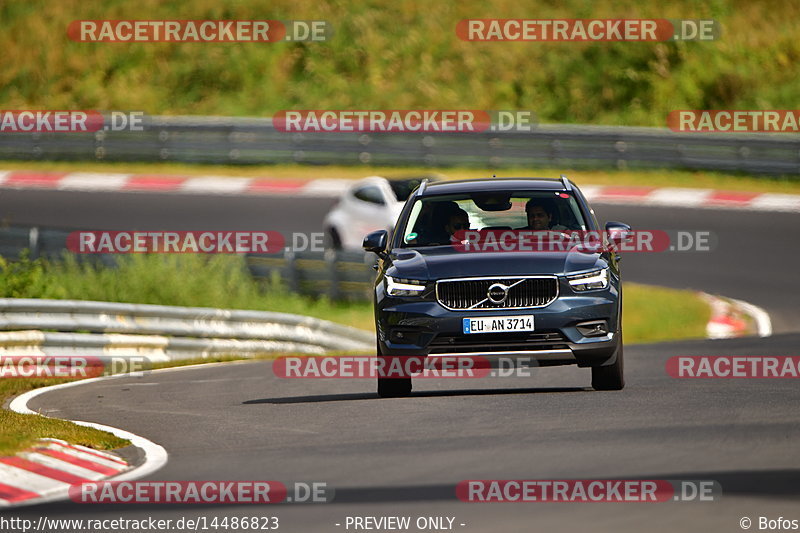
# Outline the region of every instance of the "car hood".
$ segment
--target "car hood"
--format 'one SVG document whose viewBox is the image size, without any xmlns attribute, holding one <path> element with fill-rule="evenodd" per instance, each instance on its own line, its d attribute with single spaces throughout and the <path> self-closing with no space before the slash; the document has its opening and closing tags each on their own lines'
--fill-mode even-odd
<svg viewBox="0 0 800 533">
<path fill-rule="evenodd" d="M 564 274 L 584 271 L 608 266 L 600 253 L 587 253 L 575 251 L 558 252 L 457 252 L 451 247 L 435 247 L 422 250 L 412 249 L 396 249 L 391 252 L 392 265 L 385 272 L 391 276 L 410 279 L 436 279 L 466 277 L 539 275 L 540 274 Z"/>
</svg>

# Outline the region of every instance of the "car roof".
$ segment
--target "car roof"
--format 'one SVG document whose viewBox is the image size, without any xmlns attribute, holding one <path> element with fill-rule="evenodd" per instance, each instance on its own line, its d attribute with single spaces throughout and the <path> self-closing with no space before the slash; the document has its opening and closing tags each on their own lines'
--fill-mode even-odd
<svg viewBox="0 0 800 533">
<path fill-rule="evenodd" d="M 478 192 L 489 191 L 514 190 L 524 191 L 547 190 L 564 191 L 566 189 L 562 180 L 550 178 L 489 178 L 487 179 L 478 179 L 451 181 L 441 181 L 428 184 L 421 196 Z"/>
<path fill-rule="evenodd" d="M 438 179 L 427 176 L 415 177 L 388 178 L 380 175 L 372 175 L 364 177 L 352 182 L 351 187 L 355 187 L 382 182 L 386 183 L 390 185 L 393 183 L 409 183 L 426 179 L 429 181 L 429 184 L 436 182 L 438 183 Z"/>
<path fill-rule="evenodd" d="M 357 187 L 362 186 L 368 184 L 380 182 L 388 182 L 387 178 L 377 175 L 367 176 L 368 177 L 361 178 L 356 181 L 352 183 L 352 187 Z"/>
</svg>

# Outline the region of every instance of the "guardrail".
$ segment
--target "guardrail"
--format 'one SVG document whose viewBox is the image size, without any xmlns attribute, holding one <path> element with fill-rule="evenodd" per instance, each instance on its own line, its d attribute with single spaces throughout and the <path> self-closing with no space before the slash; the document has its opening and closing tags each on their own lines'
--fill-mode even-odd
<svg viewBox="0 0 800 533">
<path fill-rule="evenodd" d="M 0 227 L 0 256 L 10 259 L 18 259 L 23 251 L 27 250 L 30 258 L 46 257 L 56 259 L 67 249 L 66 242 L 69 231 L 46 228 L 21 226 Z"/>
<path fill-rule="evenodd" d="M 423 166 L 437 167 L 466 166 L 497 168 L 516 166 L 566 168 L 675 168 L 746 172 L 756 174 L 800 175 L 800 136 L 791 134 L 677 133 L 665 128 L 613 127 L 573 125 L 539 125 L 529 132 L 437 133 L 358 133 L 336 132 L 312 133 L 286 133 L 274 129 L 271 119 L 222 117 L 171 117 L 155 116 L 147 118 L 145 131 L 100 131 L 93 133 L 17 133 L 0 135 L 0 159 L 42 160 L 179 162 L 244 165 L 289 163 L 316 164 Z"/>
<path fill-rule="evenodd" d="M 295 252 L 287 251 L 281 254 L 247 254 L 246 259 L 247 267 L 254 278 L 265 282 L 276 281 L 287 287 L 293 292 L 314 296 L 324 295 L 333 300 L 360 301 L 372 301 L 372 294 L 376 271 L 372 268 L 376 261 L 375 254 L 355 251 L 340 251 L 328 250 L 324 252 Z"/>
<path fill-rule="evenodd" d="M 200 358 L 226 354 L 252 354 L 278 352 L 294 352 L 319 354 L 334 350 L 357 351 L 374 350 L 374 334 L 315 318 L 283 313 L 88 301 L 3 298 L 0 304 L 0 355 L 79 355 L 99 357 L 125 357 L 142 356 L 154 361 Z"/>
</svg>

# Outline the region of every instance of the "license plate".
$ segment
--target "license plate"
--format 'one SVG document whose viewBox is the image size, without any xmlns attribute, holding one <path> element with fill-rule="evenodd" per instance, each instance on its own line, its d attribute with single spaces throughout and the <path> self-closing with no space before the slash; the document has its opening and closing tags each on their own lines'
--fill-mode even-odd
<svg viewBox="0 0 800 533">
<path fill-rule="evenodd" d="M 463 334 L 489 333 L 534 331 L 534 315 L 522 315 L 520 316 L 511 316 L 468 318 L 462 318 Z"/>
</svg>

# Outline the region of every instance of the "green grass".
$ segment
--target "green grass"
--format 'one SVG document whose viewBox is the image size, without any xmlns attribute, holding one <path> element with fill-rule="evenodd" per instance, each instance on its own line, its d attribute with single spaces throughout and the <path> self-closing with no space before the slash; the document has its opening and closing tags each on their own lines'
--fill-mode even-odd
<svg viewBox="0 0 800 533">
<path fill-rule="evenodd" d="M 658 342 L 705 337 L 705 327 L 710 317 L 710 308 L 695 291 L 673 289 L 630 283 L 625 283 L 623 302 L 623 337 L 626 344 Z"/>
<path fill-rule="evenodd" d="M 115 449 L 131 444 L 127 440 L 118 438 L 109 433 L 91 428 L 82 427 L 67 421 L 43 417 L 38 415 L 25 415 L 16 413 L 6 409 L 0 409 L 0 456 L 7 456 L 29 447 L 39 438 L 55 438 L 97 449 Z M 11 398 L 29 390 L 71 381 L 66 379 L 49 379 L 5 378 L 0 380 L 0 405 Z"/>
<path fill-rule="evenodd" d="M 235 255 L 133 255 L 119 257 L 118 268 L 111 269 L 78 262 L 68 254 L 62 262 L 24 259 L 18 262 L 7 262 L 0 258 L 0 293 L 3 297 L 93 300 L 198 307 L 207 307 L 272 311 L 306 315 L 331 320 L 356 327 L 364 325 L 364 317 L 371 314 L 369 303 L 347 303 L 333 302 L 325 298 L 309 298 L 292 293 L 278 283 L 258 284 L 246 270 L 243 258 Z"/>
<path fill-rule="evenodd" d="M 565 169 L 519 167 L 497 170 L 481 170 L 473 168 L 388 167 L 362 166 L 322 166 L 285 165 L 255 166 L 199 165 L 175 163 L 46 162 L 0 161 L 0 170 L 18 170 L 56 172 L 111 172 L 118 173 L 180 175 L 207 175 L 274 179 L 278 180 L 339 179 L 357 179 L 372 175 L 378 175 L 394 178 L 413 176 L 437 176 L 443 179 L 469 179 L 490 177 L 494 172 L 500 177 L 558 177 Z M 800 181 L 792 177 L 780 177 L 766 176 L 758 177 L 709 171 L 655 170 L 620 171 L 616 170 L 583 170 L 565 172 L 578 185 L 597 185 L 661 187 L 709 188 L 719 190 L 800 194 Z"/>
<path fill-rule="evenodd" d="M 800 16 L 800 4 L 792 0 L 774 0 L 768 3 L 743 0 L 677 0 L 665 4 L 638 0 L 585 0 L 543 1 L 521 4 L 515 0 L 452 2 L 338 0 L 324 3 L 313 0 L 199 0 L 189 3 L 154 0 L 89 2 L 78 0 L 8 0 L 0 5 L 0 109 L 137 109 L 152 114 L 189 114 L 269 116 L 281 109 L 530 109 L 546 122 L 663 126 L 668 112 L 675 109 L 768 108 L 796 108 L 800 85 L 795 66 L 800 58 L 796 22 Z M 461 41 L 454 32 L 456 23 L 463 18 L 714 18 L 722 25 L 722 39 L 712 42 L 612 43 L 478 43 Z M 66 27 L 76 19 L 326 19 L 336 31 L 330 42 L 257 44 L 239 43 L 78 43 L 67 40 Z"/>
</svg>

